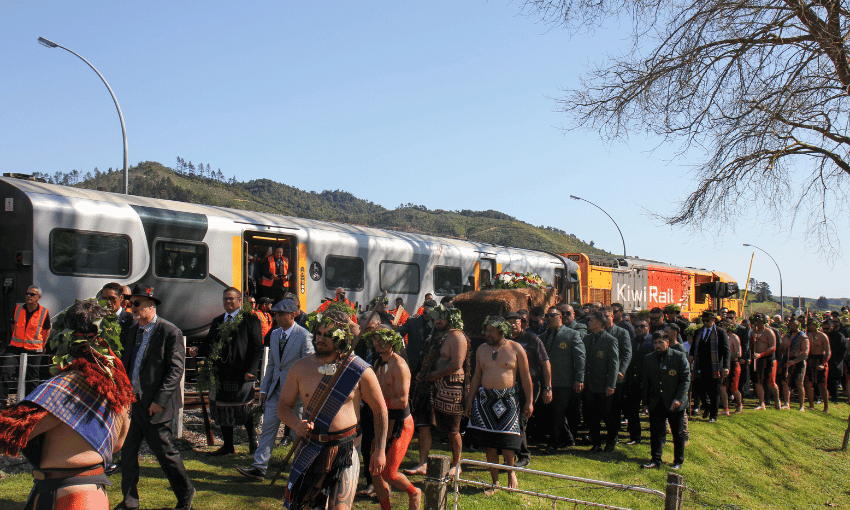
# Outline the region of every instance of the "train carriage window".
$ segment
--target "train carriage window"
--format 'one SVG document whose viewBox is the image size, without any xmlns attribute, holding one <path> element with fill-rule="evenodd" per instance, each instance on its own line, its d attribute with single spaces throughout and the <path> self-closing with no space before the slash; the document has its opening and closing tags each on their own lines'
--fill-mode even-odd
<svg viewBox="0 0 850 510">
<path fill-rule="evenodd" d="M 462 293 L 462 272 L 460 267 L 444 266 L 435 266 L 433 271 L 434 279 L 434 290 L 436 295 L 456 295 Z"/>
<path fill-rule="evenodd" d="M 418 294 L 420 289 L 420 272 L 418 264 L 414 263 L 410 263 L 389 261 L 382 261 L 380 264 L 380 289 L 391 293 L 414 294 Z"/>
<path fill-rule="evenodd" d="M 131 242 L 129 236 L 94 232 L 89 232 L 65 229 L 55 229 L 50 232 L 49 249 L 49 263 L 51 271 L 58 275 L 127 277 L 130 273 L 130 252 Z"/>
<path fill-rule="evenodd" d="M 154 244 L 154 273 L 159 278 L 195 280 L 203 280 L 207 277 L 208 257 L 208 247 L 202 243 L 193 243 L 178 241 L 157 240 Z"/>
<path fill-rule="evenodd" d="M 333 290 L 339 287 L 348 290 L 358 291 L 364 289 L 364 260 L 358 257 L 351 257 L 328 255 L 325 262 L 325 284 L 327 289 Z"/>
</svg>

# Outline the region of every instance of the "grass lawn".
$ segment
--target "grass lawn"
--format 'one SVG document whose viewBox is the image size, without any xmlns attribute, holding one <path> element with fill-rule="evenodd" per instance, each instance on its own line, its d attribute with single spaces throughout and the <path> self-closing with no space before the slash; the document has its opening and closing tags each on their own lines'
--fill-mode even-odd
<svg viewBox="0 0 850 510">
<path fill-rule="evenodd" d="M 799 509 L 824 508 L 850 508 L 849 468 L 850 453 L 839 451 L 850 407 L 846 404 L 832 405 L 831 413 L 786 411 L 752 411 L 752 400 L 743 414 L 720 418 L 715 425 L 697 419 L 690 422 L 691 441 L 686 450 L 686 462 L 681 472 L 689 489 L 685 496 L 684 508 Z M 200 509 L 279 509 L 285 480 L 272 487 L 267 483 L 252 482 L 236 473 L 235 467 L 250 465 L 250 458 L 242 445 L 234 456 L 209 458 L 202 452 L 183 452 L 184 461 L 198 492 L 194 505 Z M 649 458 L 648 433 L 645 429 L 643 443 L 633 446 L 620 445 L 613 454 L 589 454 L 586 447 L 577 447 L 556 456 L 549 457 L 533 453 L 531 469 L 649 487 L 664 492 L 666 470 L 644 471 L 638 466 Z M 636 509 L 663 509 L 663 501 L 655 496 L 582 485 L 557 479 L 519 474 L 521 488 Z M 460 508 L 482 510 L 524 508 L 552 508 L 551 501 L 503 492 L 486 499 L 481 488 L 461 487 Z M 143 457 L 139 490 L 144 508 L 173 508 L 175 501 L 154 458 Z M 31 475 L 19 472 L 0 479 L 0 510 L 21 509 L 31 486 Z M 462 477 L 490 481 L 487 471 L 467 467 Z M 112 507 L 119 501 L 120 472 L 112 477 L 114 485 L 109 491 Z M 394 493 L 392 501 L 395 508 L 406 508 L 406 495 Z M 403 467 L 413 466 L 416 459 L 416 439 Z M 355 508 L 378 509 L 377 503 L 357 499 Z M 434 453 L 446 454 L 445 444 L 435 440 Z M 672 462 L 672 442 L 667 443 L 664 462 Z M 484 461 L 484 453 L 465 453 L 465 457 Z M 558 503 L 557 508 L 574 508 L 568 503 Z M 422 488 L 420 476 L 413 481 Z"/>
</svg>

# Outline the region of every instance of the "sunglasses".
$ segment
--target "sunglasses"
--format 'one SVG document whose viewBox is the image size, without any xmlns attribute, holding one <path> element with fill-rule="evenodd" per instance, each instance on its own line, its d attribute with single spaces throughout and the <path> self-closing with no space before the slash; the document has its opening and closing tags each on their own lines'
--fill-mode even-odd
<svg viewBox="0 0 850 510">
<path fill-rule="evenodd" d="M 33 293 L 27 292 L 26 295 L 27 297 L 31 297 L 38 296 L 38 294 L 37 293 Z"/>
<path fill-rule="evenodd" d="M 634 326 L 636 327 L 634 328 L 645 328 L 648 326 L 644 324 L 638 324 Z"/>
<path fill-rule="evenodd" d="M 546 317 L 561 317 L 561 314 L 557 313 L 548 313 L 547 312 Z"/>
<path fill-rule="evenodd" d="M 145 302 L 146 301 L 134 300 L 136 301 L 132 301 L 131 304 L 134 307 L 138 307 L 142 306 Z"/>
</svg>

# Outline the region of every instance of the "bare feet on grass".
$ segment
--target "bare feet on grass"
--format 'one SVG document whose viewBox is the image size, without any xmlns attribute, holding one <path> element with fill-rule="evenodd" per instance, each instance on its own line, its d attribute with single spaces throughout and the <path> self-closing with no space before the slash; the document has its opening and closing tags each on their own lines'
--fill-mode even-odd
<svg viewBox="0 0 850 510">
<path fill-rule="evenodd" d="M 409 475 L 425 475 L 427 472 L 427 467 L 426 463 L 421 463 L 411 469 L 406 469 L 402 470 L 404 474 Z"/>
</svg>

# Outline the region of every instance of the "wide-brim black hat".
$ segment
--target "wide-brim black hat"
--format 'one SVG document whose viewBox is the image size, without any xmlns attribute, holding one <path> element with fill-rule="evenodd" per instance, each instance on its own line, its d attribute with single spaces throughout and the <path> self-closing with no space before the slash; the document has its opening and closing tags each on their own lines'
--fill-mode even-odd
<svg viewBox="0 0 850 510">
<path fill-rule="evenodd" d="M 154 288 L 150 287 L 140 284 L 136 284 L 133 289 L 132 293 L 130 294 L 130 298 L 135 297 L 140 297 L 152 300 L 157 306 L 161 304 L 161 300 L 157 299 L 154 295 Z"/>
</svg>

